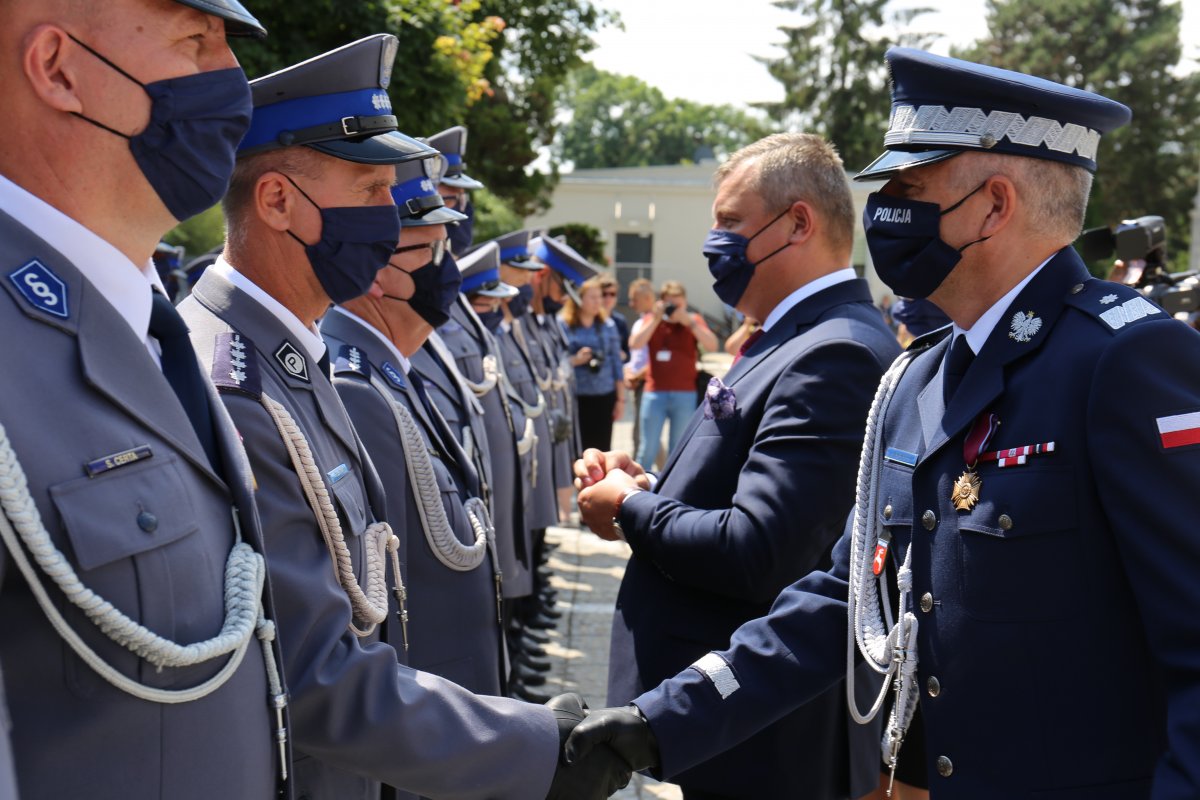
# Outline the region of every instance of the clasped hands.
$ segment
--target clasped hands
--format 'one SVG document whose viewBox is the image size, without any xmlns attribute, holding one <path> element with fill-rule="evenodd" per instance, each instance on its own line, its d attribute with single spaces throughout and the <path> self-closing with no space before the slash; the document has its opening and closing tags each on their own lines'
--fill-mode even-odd
<svg viewBox="0 0 1200 800">
<path fill-rule="evenodd" d="M 627 489 L 634 488 L 647 490 L 651 488 L 649 477 L 641 465 L 634 461 L 628 453 L 621 451 L 602 451 L 593 448 L 585 450 L 581 458 L 574 463 L 575 485 L 578 491 L 578 501 L 581 521 L 592 531 L 602 538 L 612 540 L 620 538 L 612 526 L 612 521 Z"/>
<path fill-rule="evenodd" d="M 558 766 L 546 800 L 603 800 L 627 785 L 634 771 L 657 766 L 659 760 L 657 743 L 646 720 L 636 706 L 631 705 L 620 708 L 608 708 L 590 712 L 580 695 L 571 692 L 551 699 L 546 705 L 554 712 L 558 725 L 561 751 Z"/>
</svg>

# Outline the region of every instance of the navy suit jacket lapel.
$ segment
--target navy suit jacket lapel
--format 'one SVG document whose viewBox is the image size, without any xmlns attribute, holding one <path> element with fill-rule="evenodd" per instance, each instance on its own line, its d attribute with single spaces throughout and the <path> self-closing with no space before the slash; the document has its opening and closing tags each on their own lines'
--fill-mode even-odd
<svg viewBox="0 0 1200 800">
<path fill-rule="evenodd" d="M 930 380 L 919 396 L 918 405 L 927 446 L 921 460 L 927 460 L 951 439 L 964 430 L 1002 394 L 1005 384 L 1005 368 L 1010 364 L 1036 351 L 1046 340 L 1061 314 L 1071 287 L 1089 278 L 1089 273 L 1073 249 L 1067 246 L 1051 259 L 1005 311 L 967 372 L 955 394 L 943 411 L 940 380 Z M 1042 321 L 1039 330 L 1025 342 L 1012 335 L 1014 314 L 1029 312 Z M 943 354 L 950 340 L 948 336 L 945 344 L 938 347 L 937 352 Z"/>
</svg>

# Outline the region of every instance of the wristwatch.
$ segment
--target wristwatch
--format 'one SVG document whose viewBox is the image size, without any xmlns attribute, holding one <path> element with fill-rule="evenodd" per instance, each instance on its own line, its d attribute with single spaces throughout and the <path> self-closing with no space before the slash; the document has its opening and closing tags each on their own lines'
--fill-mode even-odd
<svg viewBox="0 0 1200 800">
<path fill-rule="evenodd" d="M 626 499 L 632 495 L 644 491 L 640 488 L 636 487 L 628 487 L 622 494 L 618 500 L 613 513 L 612 526 L 622 541 L 627 541 L 625 534 L 619 520 L 620 511 Z"/>
</svg>

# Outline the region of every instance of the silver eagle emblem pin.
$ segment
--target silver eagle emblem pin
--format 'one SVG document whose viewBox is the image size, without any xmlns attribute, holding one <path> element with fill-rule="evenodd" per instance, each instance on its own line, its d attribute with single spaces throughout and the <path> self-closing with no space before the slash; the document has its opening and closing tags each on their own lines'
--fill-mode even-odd
<svg viewBox="0 0 1200 800">
<path fill-rule="evenodd" d="M 1009 337 L 1020 343 L 1027 343 L 1038 333 L 1042 326 L 1042 320 L 1035 315 L 1033 311 L 1015 313 L 1011 321 Z"/>
</svg>

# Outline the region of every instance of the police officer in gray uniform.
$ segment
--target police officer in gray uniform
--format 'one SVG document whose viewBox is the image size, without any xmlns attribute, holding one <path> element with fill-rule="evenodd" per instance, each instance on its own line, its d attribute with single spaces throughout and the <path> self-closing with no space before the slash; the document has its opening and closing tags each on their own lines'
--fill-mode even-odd
<svg viewBox="0 0 1200 800">
<path fill-rule="evenodd" d="M 178 316 L 160 289 L 150 258 L 163 232 L 216 202 L 228 184 L 235 148 L 250 119 L 249 92 L 225 36 L 264 33 L 257 21 L 237 2 L 119 2 L 110 3 L 16 2 L 0 6 L 5 64 L 0 70 L 6 117 L 18 129 L 37 132 L 0 146 L 0 333 L 9 388 L 0 400 L 1 539 L 0 650 L 12 727 L 16 777 L 24 798 L 272 798 L 287 758 L 280 758 L 284 693 L 273 652 L 259 530 L 243 453 L 232 425 L 199 368 Z"/>
<path fill-rule="evenodd" d="M 499 572 L 491 521 L 479 472 L 440 411 L 434 396 L 443 393 L 431 376 L 422 375 L 410 361 L 437 324 L 445 322 L 461 281 L 458 267 L 447 252 L 446 227 L 463 216 L 446 208 L 433 185 L 444 159 L 439 156 L 398 165 L 392 194 L 400 211 L 402 231 L 396 253 L 376 280 L 382 291 L 351 300 L 331 311 L 322 322 L 322 333 L 336 359 L 334 383 L 381 474 L 389 502 L 389 514 L 406 542 L 406 582 L 409 600 L 409 665 L 447 678 L 472 691 L 499 696 L 502 677 Z M 435 362 L 424 361 L 431 373 L 442 369 Z"/>
<path fill-rule="evenodd" d="M 628 775 L 598 782 L 591 772 L 556 771 L 556 745 L 583 712 L 567 698 L 550 709 L 479 697 L 435 676 L 398 665 L 403 641 L 377 642 L 389 612 L 403 612 L 399 540 L 386 523 L 386 507 L 378 477 L 331 383 L 326 348 L 314 324 L 332 302 L 345 302 L 369 290 L 395 249 L 401 225 L 390 191 L 395 165 L 433 152 L 398 132 L 385 88 L 396 50 L 396 37 L 379 34 L 270 75 L 251 84 L 256 108 L 225 205 L 229 237 L 225 256 L 205 273 L 184 308 L 204 364 L 209 365 L 250 452 L 268 557 L 276 581 L 285 661 L 295 679 L 291 682 L 297 749 L 297 779 L 308 798 L 377 798 L 380 782 L 430 796 L 469 798 L 542 797 L 554 781 L 555 797 L 576 789 L 570 781 L 591 778 L 595 793 Z M 389 608 L 389 592 L 395 592 L 402 608 Z"/>
</svg>

